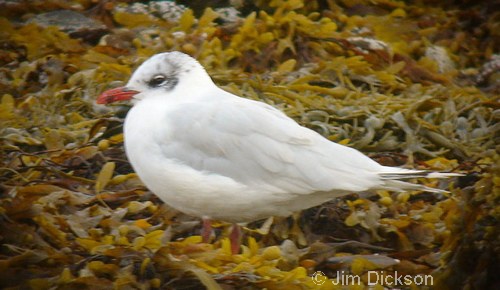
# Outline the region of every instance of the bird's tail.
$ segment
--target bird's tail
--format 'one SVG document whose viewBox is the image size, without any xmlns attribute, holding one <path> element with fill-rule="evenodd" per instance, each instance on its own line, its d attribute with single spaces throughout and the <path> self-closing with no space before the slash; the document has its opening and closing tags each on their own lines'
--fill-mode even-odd
<svg viewBox="0 0 500 290">
<path fill-rule="evenodd" d="M 445 193 L 448 191 L 440 189 L 433 188 L 418 184 L 407 182 L 402 180 L 417 178 L 433 178 L 431 179 L 440 178 L 447 178 L 461 176 L 463 175 L 458 173 L 453 173 L 431 172 L 420 170 L 415 170 L 393 167 L 384 167 L 383 171 L 378 174 L 384 182 L 383 189 L 394 191 L 419 190 L 436 193 Z"/>
</svg>

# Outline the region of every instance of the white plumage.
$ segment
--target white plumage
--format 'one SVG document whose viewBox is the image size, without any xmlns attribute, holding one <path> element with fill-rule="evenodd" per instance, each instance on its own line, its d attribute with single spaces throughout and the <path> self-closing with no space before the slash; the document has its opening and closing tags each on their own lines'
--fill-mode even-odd
<svg viewBox="0 0 500 290">
<path fill-rule="evenodd" d="M 343 194 L 378 189 L 400 190 L 419 189 L 437 192 L 441 190 L 401 181 L 401 179 L 427 176 L 426 172 L 383 166 L 354 149 L 331 142 L 317 133 L 300 125 L 280 111 L 270 105 L 236 96 L 217 87 L 201 65 L 191 57 L 179 52 L 170 52 L 155 55 L 142 64 L 134 73 L 125 88 L 114 89 L 100 96 L 98 102 L 103 103 L 132 98 L 134 103 L 125 120 L 124 131 L 126 153 L 134 169 L 146 186 L 168 204 L 177 209 L 190 215 L 238 223 L 252 221 L 272 216 L 287 216 L 296 211 L 318 205 Z M 430 173 L 433 179 L 457 175 L 452 173 Z"/>
</svg>

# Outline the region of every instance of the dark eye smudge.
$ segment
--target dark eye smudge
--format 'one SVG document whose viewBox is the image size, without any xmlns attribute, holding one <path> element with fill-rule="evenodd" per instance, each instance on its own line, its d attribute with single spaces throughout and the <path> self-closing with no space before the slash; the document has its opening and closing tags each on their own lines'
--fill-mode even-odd
<svg viewBox="0 0 500 290">
<path fill-rule="evenodd" d="M 168 81 L 167 77 L 163 75 L 156 75 L 147 82 L 148 86 L 153 88 L 161 86 L 163 84 Z"/>
<path fill-rule="evenodd" d="M 162 75 L 156 75 L 148 81 L 146 81 L 146 84 L 151 88 L 159 88 L 161 87 L 168 91 L 171 91 L 178 83 L 178 78 L 174 76 L 173 77 L 169 77 Z"/>
<path fill-rule="evenodd" d="M 171 77 L 168 81 L 166 86 L 165 87 L 166 90 L 169 91 L 173 90 L 178 83 L 179 81 L 180 80 L 176 77 Z"/>
</svg>

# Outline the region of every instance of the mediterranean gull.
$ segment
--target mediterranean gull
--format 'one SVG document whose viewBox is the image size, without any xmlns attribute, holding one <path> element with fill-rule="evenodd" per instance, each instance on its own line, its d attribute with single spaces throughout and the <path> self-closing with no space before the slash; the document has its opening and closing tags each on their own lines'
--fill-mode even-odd
<svg viewBox="0 0 500 290">
<path fill-rule="evenodd" d="M 109 90 L 99 96 L 96 103 L 105 104 L 129 99 L 133 104 L 125 119 L 124 128 L 125 150 L 133 168 L 145 185 L 163 201 L 174 208 L 187 214 L 204 218 L 203 238 L 206 242 L 210 234 L 209 220 L 213 219 L 235 223 L 244 223 L 274 216 L 288 216 L 295 212 L 315 206 L 348 193 L 382 189 L 395 191 L 418 190 L 437 192 L 441 190 L 402 181 L 414 177 L 443 178 L 460 175 L 453 173 L 440 173 L 383 166 L 356 150 L 330 141 L 314 131 L 300 125 L 279 110 L 265 103 L 236 96 L 219 88 L 198 61 L 182 52 L 167 52 L 154 55 L 143 63 L 133 74 L 126 86 Z M 240 228 L 235 224 L 230 236 L 233 254 L 239 250 Z"/>
</svg>

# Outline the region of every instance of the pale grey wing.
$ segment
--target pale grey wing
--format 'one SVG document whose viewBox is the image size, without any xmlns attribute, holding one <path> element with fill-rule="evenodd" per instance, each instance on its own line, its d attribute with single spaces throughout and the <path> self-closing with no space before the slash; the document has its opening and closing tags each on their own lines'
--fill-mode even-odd
<svg viewBox="0 0 500 290">
<path fill-rule="evenodd" d="M 266 104 L 246 99 L 233 97 L 216 102 L 192 103 L 169 113 L 168 120 L 170 124 L 172 140 L 162 144 L 162 151 L 166 157 L 175 159 L 193 168 L 212 174 L 217 174 L 229 177 L 240 183 L 275 192 L 284 192 L 302 194 L 320 191 L 340 190 L 345 191 L 360 191 L 380 186 L 382 182 L 377 174 L 381 166 L 354 149 L 333 143 L 311 130 L 301 126 L 278 110 Z"/>
</svg>

